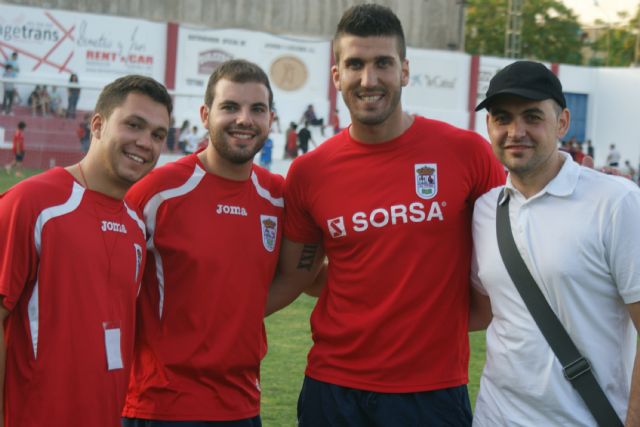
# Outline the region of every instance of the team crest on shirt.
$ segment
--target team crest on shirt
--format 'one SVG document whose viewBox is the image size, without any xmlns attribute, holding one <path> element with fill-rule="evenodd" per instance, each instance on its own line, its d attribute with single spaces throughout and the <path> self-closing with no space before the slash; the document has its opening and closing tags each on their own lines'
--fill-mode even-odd
<svg viewBox="0 0 640 427">
<path fill-rule="evenodd" d="M 432 199 L 437 193 L 438 187 L 437 168 L 437 164 L 433 163 L 429 164 L 414 164 L 416 194 L 423 199 Z"/>
<path fill-rule="evenodd" d="M 142 248 L 139 244 L 135 243 L 133 245 L 134 247 L 136 259 L 136 265 L 134 282 L 137 282 L 138 280 L 139 275 L 142 261 Z"/>
<path fill-rule="evenodd" d="M 260 219 L 262 231 L 262 238 L 263 244 L 266 250 L 270 252 L 274 251 L 276 245 L 277 235 L 277 217 L 273 216 L 265 215 L 261 215 Z"/>
</svg>

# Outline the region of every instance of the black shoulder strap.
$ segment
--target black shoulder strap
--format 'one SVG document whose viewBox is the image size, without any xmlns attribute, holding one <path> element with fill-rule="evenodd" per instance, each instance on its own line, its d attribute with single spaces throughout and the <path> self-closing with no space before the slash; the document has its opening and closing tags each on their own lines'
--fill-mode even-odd
<svg viewBox="0 0 640 427">
<path fill-rule="evenodd" d="M 508 273 L 536 323 L 562 366 L 565 378 L 570 382 L 580 395 L 600 427 L 624 426 L 594 376 L 589 361 L 582 356 L 563 326 L 551 308 L 527 267 L 520 254 L 513 238 L 509 216 L 509 197 L 503 188 L 498 198 L 496 222 L 497 239 L 500 252 Z M 503 197 L 507 197 L 503 204 L 499 204 Z"/>
</svg>

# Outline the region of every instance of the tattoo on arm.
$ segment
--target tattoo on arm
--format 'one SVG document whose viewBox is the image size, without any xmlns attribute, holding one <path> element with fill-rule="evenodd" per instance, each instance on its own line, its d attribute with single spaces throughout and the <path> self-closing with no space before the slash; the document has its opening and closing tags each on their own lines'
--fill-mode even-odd
<svg viewBox="0 0 640 427">
<path fill-rule="evenodd" d="M 304 269 L 310 271 L 317 253 L 318 249 L 318 245 L 312 244 L 304 244 L 302 251 L 297 267 L 299 269 Z"/>
</svg>

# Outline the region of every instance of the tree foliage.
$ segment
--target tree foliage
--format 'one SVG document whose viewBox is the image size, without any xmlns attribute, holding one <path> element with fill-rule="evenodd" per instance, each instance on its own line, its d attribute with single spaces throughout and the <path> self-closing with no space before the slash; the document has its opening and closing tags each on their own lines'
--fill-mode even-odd
<svg viewBox="0 0 640 427">
<path fill-rule="evenodd" d="M 582 60 L 581 49 L 583 44 L 582 39 L 582 32 L 576 15 L 559 0 L 525 0 L 523 4 L 521 42 L 523 58 L 554 62 L 573 64 L 580 64 Z M 508 0 L 469 0 L 467 3 L 465 33 L 465 50 L 471 54 L 476 54 L 498 56 L 504 56 L 505 48 L 505 34 L 507 22 Z"/>
<path fill-rule="evenodd" d="M 635 53 L 640 30 L 640 5 L 633 18 L 629 20 L 624 13 L 619 14 L 619 18 L 624 22 L 621 24 L 613 24 L 602 21 L 597 21 L 596 24 L 601 26 L 597 39 L 591 46 L 592 49 L 596 54 L 589 58 L 588 65 L 611 66 L 628 66 L 639 60 Z"/>
</svg>

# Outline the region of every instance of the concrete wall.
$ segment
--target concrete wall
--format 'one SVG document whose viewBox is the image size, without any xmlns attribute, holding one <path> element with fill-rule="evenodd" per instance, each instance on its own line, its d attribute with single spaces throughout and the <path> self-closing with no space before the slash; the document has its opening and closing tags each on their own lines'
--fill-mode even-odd
<svg viewBox="0 0 640 427">
<path fill-rule="evenodd" d="M 241 28 L 280 34 L 303 35 L 327 39 L 331 38 L 341 14 L 351 5 L 364 2 L 360 0 L 109 0 L 0 0 L 1 3 L 113 15 L 147 19 L 157 21 L 170 21 L 203 25 L 212 28 Z M 409 46 L 434 49 L 462 50 L 463 43 L 460 39 L 462 21 L 461 17 L 462 9 L 461 0 L 379 0 L 374 2 L 388 6 L 396 12 L 403 24 Z"/>
</svg>

